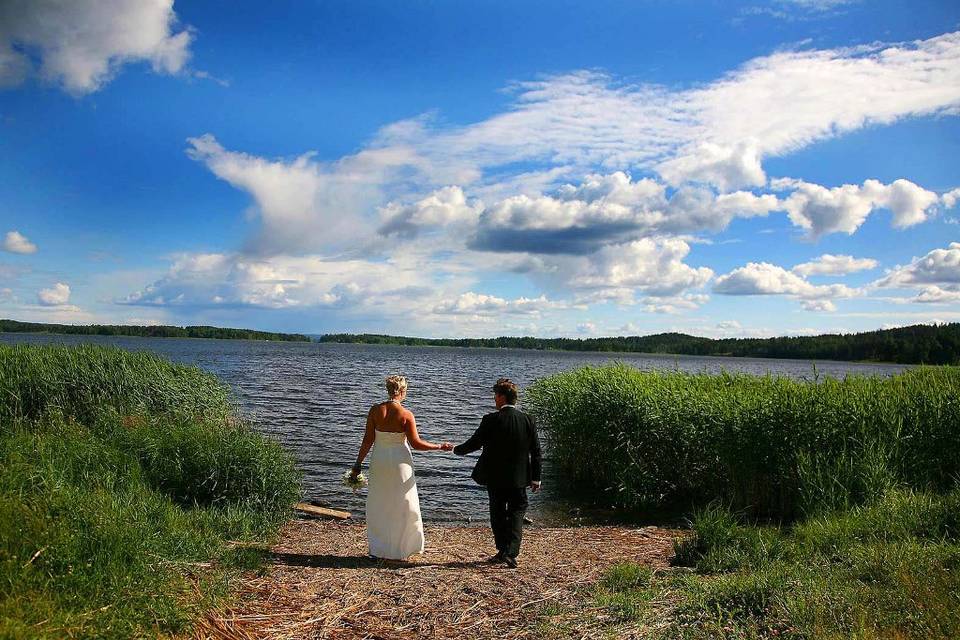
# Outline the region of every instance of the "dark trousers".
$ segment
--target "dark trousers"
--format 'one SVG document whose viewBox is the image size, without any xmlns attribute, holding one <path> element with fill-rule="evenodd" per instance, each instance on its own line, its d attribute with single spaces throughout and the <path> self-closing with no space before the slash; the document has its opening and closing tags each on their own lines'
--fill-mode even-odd
<svg viewBox="0 0 960 640">
<path fill-rule="evenodd" d="M 528 506 L 527 492 L 525 487 L 519 488 L 500 488 L 488 487 L 491 527 L 494 535 L 496 547 L 501 554 L 515 559 L 519 555 L 522 536 L 524 516 Z"/>
</svg>

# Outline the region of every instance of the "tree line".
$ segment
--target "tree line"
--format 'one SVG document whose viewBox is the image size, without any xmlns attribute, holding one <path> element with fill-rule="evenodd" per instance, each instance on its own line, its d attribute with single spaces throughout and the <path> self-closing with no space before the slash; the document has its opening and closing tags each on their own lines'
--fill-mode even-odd
<svg viewBox="0 0 960 640">
<path fill-rule="evenodd" d="M 889 362 L 907 364 L 960 364 L 960 323 L 919 325 L 859 333 L 767 338 L 735 338 L 713 339 L 677 333 L 667 333 L 645 336 L 590 338 L 551 338 L 517 337 L 436 339 L 369 334 L 329 334 L 319 337 L 320 342 L 424 346 L 472 347 L 605 352 L 618 352 L 774 358 Z"/>
<path fill-rule="evenodd" d="M 208 326 L 181 326 L 158 325 L 147 326 L 125 325 L 74 325 L 20 322 L 14 320 L 0 319 L 0 332 L 17 333 L 39 333 L 87 335 L 196 338 L 261 340 L 272 341 L 296 341 L 308 342 L 312 339 L 305 335 Z"/>
</svg>

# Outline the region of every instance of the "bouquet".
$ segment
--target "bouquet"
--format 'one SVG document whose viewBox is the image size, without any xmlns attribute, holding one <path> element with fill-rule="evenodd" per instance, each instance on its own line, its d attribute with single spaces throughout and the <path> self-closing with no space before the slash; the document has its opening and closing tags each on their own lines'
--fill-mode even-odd
<svg viewBox="0 0 960 640">
<path fill-rule="evenodd" d="M 362 472 L 354 477 L 352 470 L 346 472 L 343 476 L 342 484 L 347 487 L 352 489 L 356 493 L 361 489 L 367 487 L 368 483 L 367 477 Z"/>
</svg>

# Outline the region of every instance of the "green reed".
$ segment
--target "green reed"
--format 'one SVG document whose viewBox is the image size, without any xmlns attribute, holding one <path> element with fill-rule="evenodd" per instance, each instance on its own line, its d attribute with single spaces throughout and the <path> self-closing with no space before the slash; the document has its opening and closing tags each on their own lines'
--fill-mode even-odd
<svg viewBox="0 0 960 640">
<path fill-rule="evenodd" d="M 144 637 L 184 631 L 212 602 L 226 594 L 237 558 L 224 542 L 228 540 L 263 540 L 273 535 L 298 496 L 298 475 L 290 455 L 237 418 L 226 388 L 216 378 L 193 367 L 173 364 L 156 355 L 90 346 L 72 347 L 0 346 L 0 637 L 27 638 L 96 637 Z"/>
<path fill-rule="evenodd" d="M 527 392 L 527 402 L 538 417 L 548 439 L 552 461 L 570 487 L 608 505 L 628 509 L 702 504 L 716 498 L 761 515 L 791 518 L 801 514 L 861 504 L 895 487 L 946 490 L 960 474 L 960 367 L 921 367 L 889 378 L 852 376 L 804 381 L 775 376 L 642 371 L 618 364 L 563 372 L 536 382 Z"/>
</svg>

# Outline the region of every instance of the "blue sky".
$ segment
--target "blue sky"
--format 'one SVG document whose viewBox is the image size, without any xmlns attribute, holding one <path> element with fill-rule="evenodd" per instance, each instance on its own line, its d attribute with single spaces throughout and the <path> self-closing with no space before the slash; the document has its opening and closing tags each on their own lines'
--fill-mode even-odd
<svg viewBox="0 0 960 640">
<path fill-rule="evenodd" d="M 10 0 L 0 7 L 0 316 L 23 321 L 208 324 L 309 332 L 362 331 L 438 336 L 537 335 L 592 336 L 678 331 L 711 336 L 810 334 L 960 319 L 960 5 L 954 2 L 894 2 L 843 0 L 568 2 L 126 2 Z"/>
</svg>

